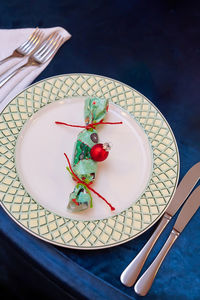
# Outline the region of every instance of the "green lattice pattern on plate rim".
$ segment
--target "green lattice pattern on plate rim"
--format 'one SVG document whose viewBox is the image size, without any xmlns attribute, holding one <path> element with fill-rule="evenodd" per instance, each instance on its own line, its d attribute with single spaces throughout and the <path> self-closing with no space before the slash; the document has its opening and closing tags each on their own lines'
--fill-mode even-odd
<svg viewBox="0 0 200 300">
<path fill-rule="evenodd" d="M 93 249 L 109 247 L 125 242 L 135 237 L 143 232 L 153 224 L 162 214 L 168 205 L 176 187 L 179 173 L 179 157 L 175 139 L 169 125 L 161 114 L 149 100 L 132 88 L 120 82 L 102 76 L 85 74 L 70 74 L 68 75 L 56 76 L 37 83 L 31 86 L 14 98 L 1 114 L 0 119 L 0 148 L 1 158 L 0 179 L 1 183 L 0 190 L 1 203 L 3 207 L 14 220 L 20 225 L 33 234 L 47 241 L 63 246 L 81 249 Z M 106 219 L 93 221 L 79 221 L 62 217 L 51 212 L 39 205 L 26 191 L 23 187 L 18 177 L 15 166 L 14 154 L 17 137 L 24 123 L 36 112 L 42 107 L 57 100 L 72 96 L 94 96 L 106 98 L 125 109 L 140 123 L 147 135 L 151 144 L 153 151 L 153 172 L 149 184 L 144 193 L 136 203 L 126 210 L 117 215 Z"/>
</svg>

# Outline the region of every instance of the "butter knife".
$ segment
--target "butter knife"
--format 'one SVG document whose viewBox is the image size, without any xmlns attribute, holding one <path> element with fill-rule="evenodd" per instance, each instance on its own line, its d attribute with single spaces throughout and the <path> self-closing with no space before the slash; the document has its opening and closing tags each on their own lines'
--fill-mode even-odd
<svg viewBox="0 0 200 300">
<path fill-rule="evenodd" d="M 171 232 L 166 242 L 161 250 L 153 262 L 137 282 L 134 289 L 136 293 L 142 296 L 145 296 L 148 292 L 163 261 L 168 252 L 178 237 L 190 220 L 200 206 L 200 186 L 198 186 L 193 192 L 184 205 L 179 214 L 172 231 Z"/>
<path fill-rule="evenodd" d="M 161 220 L 158 226 L 151 237 L 145 245 L 138 254 L 126 268 L 122 273 L 120 279 L 123 284 L 129 287 L 131 287 L 135 282 L 150 252 L 161 234 L 172 217 L 176 213 L 190 193 L 196 184 L 200 177 L 200 162 L 196 163 L 186 174 L 183 178 L 178 187 L 171 202 Z"/>
</svg>

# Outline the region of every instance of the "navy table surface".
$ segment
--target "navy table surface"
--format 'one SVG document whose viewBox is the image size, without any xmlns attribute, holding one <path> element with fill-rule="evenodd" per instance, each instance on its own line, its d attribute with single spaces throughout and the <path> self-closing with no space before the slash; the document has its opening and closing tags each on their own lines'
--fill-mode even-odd
<svg viewBox="0 0 200 300">
<path fill-rule="evenodd" d="M 188 169 L 200 160 L 200 107 L 199 103 L 200 71 L 200 1 L 192 1 L 120 0 L 86 0 L 82 1 L 66 0 L 21 1 L 17 0 L 2 0 L 0 4 L 0 28 L 43 27 L 63 26 L 72 34 L 72 38 L 60 49 L 59 53 L 41 75 L 37 79 L 37 81 L 57 74 L 74 73 L 91 73 L 103 75 L 116 79 L 133 87 L 149 98 L 154 103 L 167 119 L 176 137 L 180 153 L 181 168 L 180 175 L 180 180 Z M 15 224 L 4 211 L 0 208 L 0 299 L 33 299 L 45 297 L 45 299 L 81 299 L 102 300 L 139 299 L 132 288 L 127 288 L 121 284 L 119 278 L 122 271 L 146 242 L 154 230 L 155 226 L 137 238 L 125 244 L 109 249 L 94 251 L 81 251 L 66 249 L 48 244 L 34 237 Z M 164 300 L 171 299 L 200 299 L 200 211 L 198 211 L 175 244 L 162 266 L 150 292 L 144 299 Z M 157 244 L 150 257 L 148 263 L 154 258 L 171 229 L 173 224 L 171 224 Z"/>
</svg>

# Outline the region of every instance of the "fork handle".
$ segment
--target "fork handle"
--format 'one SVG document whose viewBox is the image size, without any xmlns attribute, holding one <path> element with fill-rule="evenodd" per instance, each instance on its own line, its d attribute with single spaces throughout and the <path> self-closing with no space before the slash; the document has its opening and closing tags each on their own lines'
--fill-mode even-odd
<svg viewBox="0 0 200 300">
<path fill-rule="evenodd" d="M 14 57 L 12 53 L 11 55 L 1 60 L 0 61 L 0 65 L 1 65 L 10 59 Z"/>
<path fill-rule="evenodd" d="M 25 64 L 23 65 L 17 69 L 15 70 L 7 76 L 1 80 L 0 81 L 0 88 L 4 86 L 4 84 L 18 73 L 23 70 L 26 66 L 28 64 Z"/>
<path fill-rule="evenodd" d="M 24 56 L 21 54 L 16 50 L 14 50 L 12 54 L 1 60 L 0 61 L 0 65 L 1 65 L 7 61 L 13 58 L 20 58 Z"/>
<path fill-rule="evenodd" d="M 138 276 L 141 271 L 144 264 L 149 254 L 156 242 L 162 232 L 171 219 L 171 216 L 166 213 L 165 213 L 160 222 L 158 226 L 151 237 L 145 245 L 138 254 L 127 267 L 122 273 L 120 279 L 122 283 L 126 286 L 131 287 L 135 282 Z"/>
<path fill-rule="evenodd" d="M 148 292 L 150 289 L 152 285 L 156 275 L 164 259 L 174 243 L 178 237 L 179 236 L 179 232 L 174 229 L 173 229 L 166 242 L 161 250 L 153 262 L 141 277 L 137 282 L 134 288 L 135 292 L 141 296 L 145 296 Z"/>
</svg>

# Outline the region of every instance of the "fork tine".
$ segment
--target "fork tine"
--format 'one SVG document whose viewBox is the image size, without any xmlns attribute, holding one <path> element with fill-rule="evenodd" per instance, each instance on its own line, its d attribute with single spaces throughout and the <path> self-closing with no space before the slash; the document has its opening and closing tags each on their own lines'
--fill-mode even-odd
<svg viewBox="0 0 200 300">
<path fill-rule="evenodd" d="M 34 43 L 35 43 L 41 35 L 42 33 L 41 29 L 40 31 L 39 29 L 38 31 L 35 35 L 33 39 L 29 42 Z"/>
<path fill-rule="evenodd" d="M 30 52 L 30 49 L 28 48 L 32 48 L 36 46 L 39 41 L 38 39 L 41 37 L 42 32 L 38 29 L 37 33 L 36 31 L 35 34 L 30 38 L 32 39 L 28 40 L 17 49 L 23 52 Z"/>
<path fill-rule="evenodd" d="M 40 48 L 36 51 L 34 55 L 37 56 L 39 56 L 43 54 L 49 47 L 54 40 L 58 35 L 58 33 L 56 32 L 52 33 L 48 38 L 48 39 L 43 42 Z"/>
<path fill-rule="evenodd" d="M 42 50 L 40 49 L 33 54 L 33 59 L 40 63 L 44 63 L 57 52 L 57 50 L 61 45 L 63 43 L 64 39 L 60 34 L 57 33 L 53 35 L 53 38 L 49 39 L 49 41 L 45 43 L 45 45 L 41 48 L 43 48 Z"/>
<path fill-rule="evenodd" d="M 64 39 L 61 35 L 60 37 L 57 41 L 53 48 L 49 51 L 50 52 L 45 54 L 47 55 L 43 56 L 42 60 L 44 61 L 48 61 L 46 60 L 50 59 L 50 57 L 54 56 L 59 48 L 62 44 L 64 40 Z"/>
<path fill-rule="evenodd" d="M 26 48 L 29 43 L 31 43 L 33 41 L 40 31 L 38 27 L 34 30 L 34 32 L 29 36 L 28 40 L 26 40 L 23 44 L 19 46 L 19 49 L 22 50 Z"/>
<path fill-rule="evenodd" d="M 41 30 L 35 39 L 34 42 L 34 44 L 38 43 L 38 40 L 42 38 L 44 35 L 44 34 Z"/>
<path fill-rule="evenodd" d="M 40 29 L 37 27 L 36 27 L 32 34 L 29 36 L 28 40 L 31 41 L 35 38 L 35 35 L 36 37 L 39 31 L 40 33 Z"/>
<path fill-rule="evenodd" d="M 37 46 L 37 45 L 40 41 L 44 35 L 42 31 L 39 31 L 38 34 L 32 42 L 31 41 L 29 45 L 27 45 L 26 49 L 23 50 L 25 51 L 29 51 L 29 52 Z"/>
<path fill-rule="evenodd" d="M 55 44 L 60 39 L 60 35 L 57 34 L 55 38 L 56 39 L 51 40 L 51 42 L 47 44 L 47 45 L 43 51 L 39 53 L 38 58 L 41 60 L 43 60 L 44 56 L 46 56 L 53 48 Z"/>
<path fill-rule="evenodd" d="M 44 50 L 39 54 L 41 59 L 43 59 L 43 56 L 47 55 L 53 48 L 55 44 L 60 39 L 60 35 L 57 34 L 55 38 L 49 42 L 46 48 L 45 47 L 45 52 Z"/>
<path fill-rule="evenodd" d="M 28 40 L 32 40 L 34 38 L 38 31 L 40 31 L 38 27 L 37 26 L 33 33 L 29 36 Z"/>
</svg>

